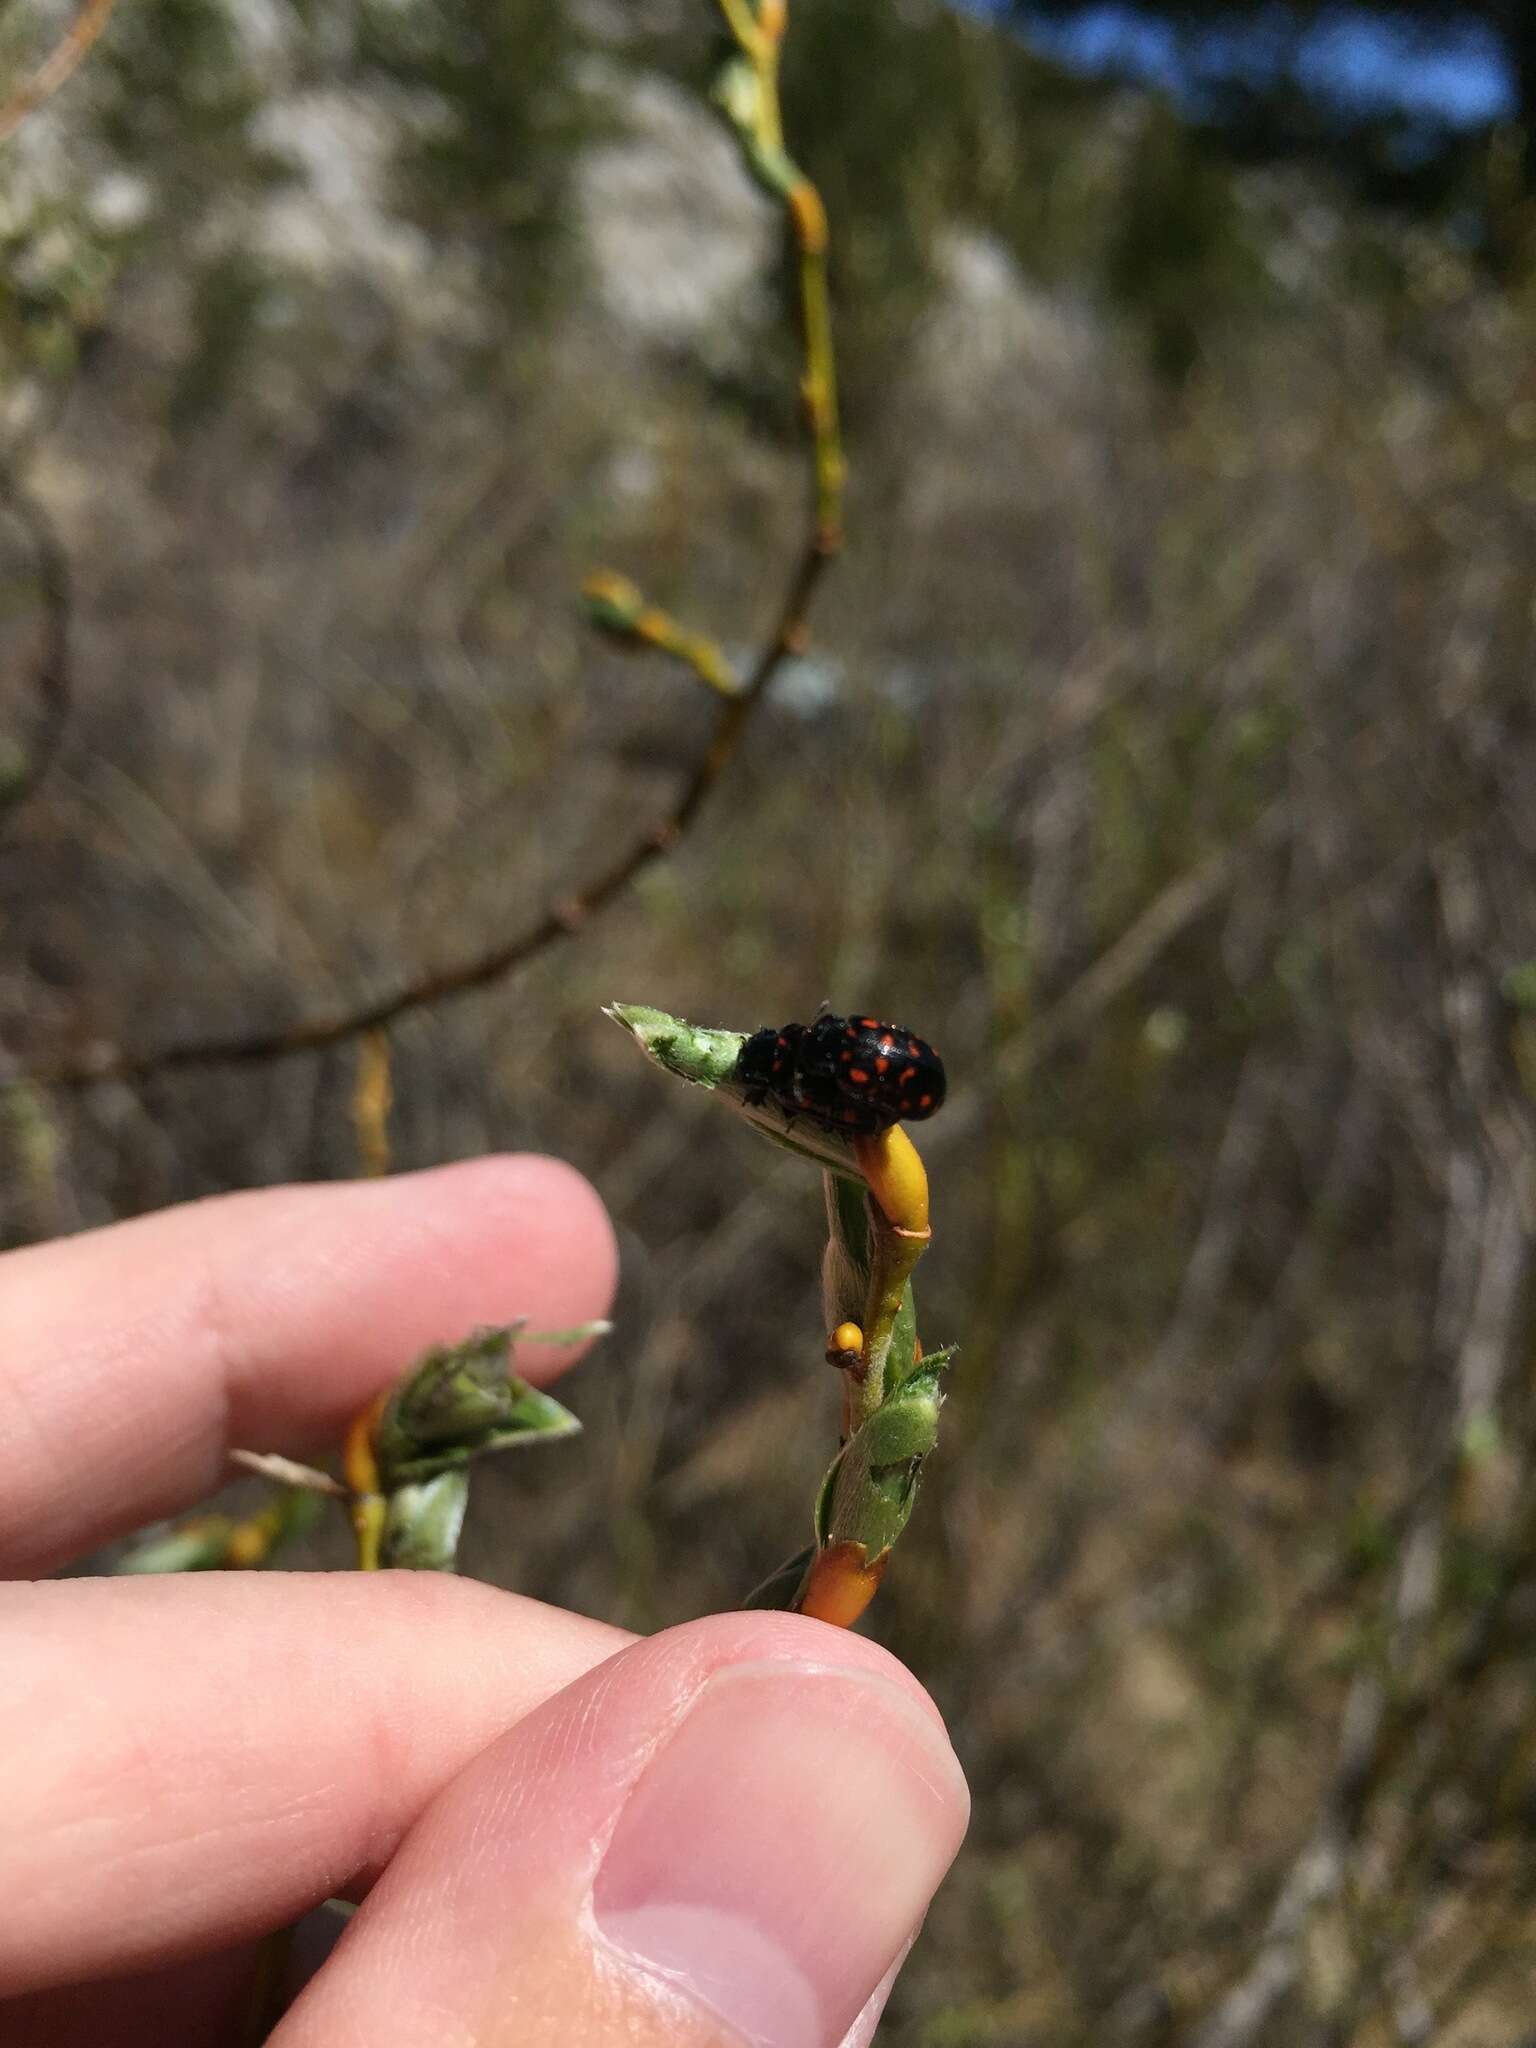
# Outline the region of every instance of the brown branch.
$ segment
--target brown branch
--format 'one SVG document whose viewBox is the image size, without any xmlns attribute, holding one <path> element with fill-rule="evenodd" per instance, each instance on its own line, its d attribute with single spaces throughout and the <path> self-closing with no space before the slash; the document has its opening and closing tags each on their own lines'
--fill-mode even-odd
<svg viewBox="0 0 1536 2048">
<path fill-rule="evenodd" d="M 102 34 L 114 9 L 115 0 L 84 0 L 73 21 L 47 58 L 11 95 L 0 108 L 0 142 L 8 140 L 33 111 L 54 95 L 77 69 Z"/>
<path fill-rule="evenodd" d="M 580 929 L 680 842 L 736 753 L 752 713 L 787 658 L 803 645 L 805 619 L 817 583 L 831 556 L 816 535 L 798 563 L 777 631 L 741 695 L 723 700 L 709 744 L 673 806 L 605 871 L 578 891 L 552 903 L 535 922 L 509 939 L 475 956 L 409 980 L 374 1002 L 268 1032 L 198 1040 L 137 1054 L 107 1046 L 91 1056 L 30 1069 L 6 1082 L 75 1089 L 110 1080 L 138 1080 L 182 1070 L 266 1062 L 333 1047 L 362 1034 L 386 1029 L 409 1014 L 493 984 Z"/>
<path fill-rule="evenodd" d="M 841 546 L 840 498 L 842 477 L 829 323 L 825 299 L 825 224 L 818 195 L 797 172 L 780 196 L 801 251 L 801 327 L 806 351 L 806 415 L 811 471 L 808 533 L 795 562 L 775 628 L 741 689 L 721 696 L 710 742 L 668 811 L 592 881 L 551 903 L 528 928 L 473 957 L 410 979 L 372 1002 L 267 1032 L 210 1038 L 138 1053 L 106 1044 L 87 1055 L 14 1073 L 1 1086 L 32 1084 L 76 1090 L 104 1080 L 137 1080 L 190 1069 L 266 1062 L 337 1046 L 362 1034 L 380 1032 L 412 1013 L 493 984 L 579 930 L 631 885 L 651 864 L 674 851 L 737 753 L 754 712 L 787 660 L 805 650 L 810 608 L 821 577 Z M 777 123 L 777 96 L 771 64 L 760 112 Z"/>
</svg>

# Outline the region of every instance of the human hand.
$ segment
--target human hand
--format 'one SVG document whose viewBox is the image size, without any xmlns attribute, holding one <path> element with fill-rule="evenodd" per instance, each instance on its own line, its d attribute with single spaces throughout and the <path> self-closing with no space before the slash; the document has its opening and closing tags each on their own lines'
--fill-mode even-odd
<svg viewBox="0 0 1536 2048">
<path fill-rule="evenodd" d="M 58 1581 L 0 1587 L 0 2038 L 12 2048 L 189 2048 L 240 2041 L 259 1939 L 334 1894 L 367 1895 L 346 1934 L 271 2037 L 278 2048 L 727 2048 L 823 2048 L 868 2042 L 899 1960 L 964 1832 L 967 1794 L 934 1710 L 903 1668 L 872 1644 L 803 1617 L 738 1613 L 676 1628 L 648 1641 L 450 1575 L 258 1573 Z M 569 1168 L 520 1156 L 364 1184 L 235 1195 L 4 1257 L 0 1276 L 0 1572 L 31 1575 L 214 1491 L 235 1443 L 300 1451 L 338 1439 L 352 1413 L 428 1344 L 518 1316 L 552 1328 L 602 1314 L 614 1283 L 613 1239 L 597 1197 Z M 518 1372 L 548 1380 L 567 1357 L 519 1346 Z"/>
</svg>

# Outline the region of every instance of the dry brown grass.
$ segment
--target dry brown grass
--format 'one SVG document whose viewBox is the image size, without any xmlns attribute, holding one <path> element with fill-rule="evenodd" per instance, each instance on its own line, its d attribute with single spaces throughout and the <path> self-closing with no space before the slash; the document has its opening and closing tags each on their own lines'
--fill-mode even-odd
<svg viewBox="0 0 1536 2048">
<path fill-rule="evenodd" d="M 873 1625 L 938 1694 L 978 1793 L 976 1827 L 892 2008 L 893 2044 L 1515 2043 L 1523 2037 L 1532 1819 L 1530 1267 L 1536 1187 L 1532 1026 L 1499 991 L 1536 949 L 1530 319 L 1431 244 L 1403 243 L 1403 289 L 1369 300 L 1324 266 L 1304 309 L 1211 335 L 1206 366 L 1176 402 L 1080 307 L 1020 300 L 1009 345 L 962 389 L 917 345 L 856 452 L 851 559 L 821 612 L 826 702 L 790 679 L 696 835 L 616 913 L 509 985 L 402 1026 L 395 1041 L 397 1165 L 533 1144 L 571 1156 L 604 1190 L 625 1241 L 618 1334 L 571 1384 L 586 1438 L 479 1484 L 465 1568 L 642 1628 L 734 1603 L 800 1527 L 836 1395 L 819 1360 L 814 1186 L 645 1071 L 597 1011 L 616 995 L 745 1028 L 828 998 L 907 1019 L 942 1045 L 954 1092 L 928 1139 L 938 1237 L 923 1272 L 924 1326 L 962 1342 L 944 1448 Z M 557 335 L 493 378 L 357 291 L 337 291 L 259 351 L 213 412 L 173 436 L 161 424 L 177 371 L 160 262 L 130 279 L 33 474 L 69 545 L 78 584 L 77 708 L 62 761 L 0 850 L 6 1049 L 22 1061 L 106 1035 L 155 1041 L 282 1020 L 486 942 L 657 808 L 709 714 L 678 679 L 587 644 L 570 593 L 599 551 L 702 626 L 766 618 L 799 521 L 794 454 L 575 306 Z M 347 1052 L 245 1072 L 10 1104 L 4 1226 L 13 1241 L 232 1186 L 353 1171 Z"/>
</svg>

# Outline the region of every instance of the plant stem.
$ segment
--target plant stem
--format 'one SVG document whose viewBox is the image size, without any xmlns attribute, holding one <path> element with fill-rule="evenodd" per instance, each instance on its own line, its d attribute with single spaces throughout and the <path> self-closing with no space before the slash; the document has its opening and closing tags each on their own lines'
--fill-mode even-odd
<svg viewBox="0 0 1536 2048">
<path fill-rule="evenodd" d="M 389 1394 L 388 1389 L 368 1404 L 354 1419 L 347 1432 L 343 1455 L 343 1470 L 351 1495 L 349 1511 L 356 1540 L 358 1569 L 367 1571 L 380 1569 L 382 1543 L 388 1508 L 381 1490 L 379 1469 L 375 1445 L 375 1431 Z"/>
<path fill-rule="evenodd" d="M 860 1368 L 850 1376 L 848 1403 L 850 1433 L 871 1417 L 885 1398 L 888 1363 L 908 1281 L 931 1240 L 927 1176 L 919 1154 L 899 1124 L 875 1136 L 855 1138 L 853 1149 L 870 1188 L 870 1274 L 863 1327 L 865 1343 Z"/>
</svg>

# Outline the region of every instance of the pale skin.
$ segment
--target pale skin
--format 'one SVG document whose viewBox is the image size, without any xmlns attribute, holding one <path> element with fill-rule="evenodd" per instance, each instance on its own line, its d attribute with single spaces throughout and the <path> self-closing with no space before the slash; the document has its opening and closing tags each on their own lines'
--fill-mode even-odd
<svg viewBox="0 0 1536 2048">
<path fill-rule="evenodd" d="M 337 1443 L 350 1416 L 424 1346 L 519 1316 L 551 1329 L 603 1314 L 615 1283 L 614 1239 L 597 1197 L 568 1167 L 527 1157 L 488 1159 L 389 1181 L 231 1196 L 0 1258 L 0 1574 L 0 1919 L 0 2038 L 19 2048 L 125 2048 L 236 2043 L 258 1943 L 333 1895 L 363 1899 L 355 1921 L 271 2036 L 279 2048 L 662 2048 L 860 2048 L 966 1825 L 966 1789 L 934 1709 L 911 1677 L 876 1645 L 802 1617 L 735 1614 L 693 1623 L 648 1640 L 461 1579 L 428 1574 L 213 1573 L 163 1579 L 47 1580 L 42 1576 L 118 1533 L 190 1507 L 220 1483 L 236 1444 L 303 1454 Z M 569 1356 L 523 1349 L 518 1369 L 548 1381 Z"/>
</svg>

